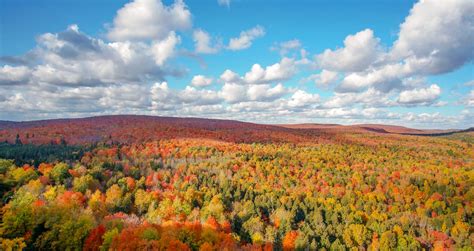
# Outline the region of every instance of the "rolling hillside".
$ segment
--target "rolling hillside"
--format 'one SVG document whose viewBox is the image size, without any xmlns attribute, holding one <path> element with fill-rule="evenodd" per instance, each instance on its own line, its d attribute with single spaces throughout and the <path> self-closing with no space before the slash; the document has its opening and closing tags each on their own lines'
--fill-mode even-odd
<svg viewBox="0 0 474 251">
<path fill-rule="evenodd" d="M 62 119 L 22 122 L 12 122 L 6 121 L 0 122 L 0 141 L 14 142 L 17 134 L 20 136 L 20 140 L 24 143 L 42 144 L 54 142 L 58 143 L 63 139 L 69 144 L 80 144 L 101 141 L 111 141 L 123 143 L 140 142 L 150 140 L 178 138 L 202 138 L 241 143 L 258 142 L 293 142 L 316 141 L 329 136 L 317 130 L 309 130 L 293 129 L 270 125 L 265 125 L 235 121 L 194 118 L 183 118 L 125 115 L 105 116 L 74 119 Z"/>
<path fill-rule="evenodd" d="M 400 134 L 421 135 L 453 132 L 453 130 L 422 130 L 390 125 L 353 125 L 347 126 L 332 124 L 305 124 L 267 125 L 228 120 L 147 116 L 127 115 L 115 115 L 73 119 L 60 119 L 20 122 L 0 121 L 0 141 L 14 142 L 18 134 L 22 143 L 43 144 L 58 144 L 65 141 L 69 144 L 77 144 L 92 143 L 100 141 L 107 141 L 121 143 L 128 143 L 162 139 L 185 138 L 201 138 L 238 143 L 267 142 L 290 142 L 294 143 L 305 142 L 332 142 L 345 140 L 344 134 L 364 133 L 387 134 Z"/>
</svg>

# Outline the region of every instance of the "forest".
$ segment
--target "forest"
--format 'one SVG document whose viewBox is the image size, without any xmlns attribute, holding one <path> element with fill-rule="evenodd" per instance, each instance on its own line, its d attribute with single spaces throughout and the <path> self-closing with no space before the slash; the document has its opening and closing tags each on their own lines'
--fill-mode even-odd
<svg viewBox="0 0 474 251">
<path fill-rule="evenodd" d="M 244 125 L 214 123 L 211 129 L 194 122 L 181 128 L 172 126 L 157 133 L 156 129 L 137 130 L 137 134 L 121 134 L 121 127 L 89 127 L 80 120 L 80 126 L 59 121 L 52 124 L 3 126 L 0 131 L 0 179 L 1 213 L 0 250 L 472 250 L 474 246 L 473 208 L 474 196 L 474 132 L 467 132 L 437 137 L 405 135 L 367 131 L 299 129 L 253 125 L 244 130 Z M 75 126 L 83 128 L 86 133 L 75 130 Z"/>
</svg>

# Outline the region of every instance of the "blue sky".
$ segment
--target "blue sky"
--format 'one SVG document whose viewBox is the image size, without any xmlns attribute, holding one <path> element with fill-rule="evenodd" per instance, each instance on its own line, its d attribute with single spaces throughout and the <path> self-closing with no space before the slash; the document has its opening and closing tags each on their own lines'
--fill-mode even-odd
<svg viewBox="0 0 474 251">
<path fill-rule="evenodd" d="M 395 124 L 423 128 L 465 128 L 474 124 L 474 66 L 474 19 L 471 13 L 474 7 L 471 1 L 383 1 L 247 1 L 243 0 L 173 1 L 146 0 L 124 1 L 109 0 L 97 1 L 50 1 L 0 0 L 0 120 L 26 120 L 63 117 L 80 117 L 107 114 L 140 114 L 223 118 L 265 123 L 298 123 L 305 122 L 350 124 L 363 123 Z"/>
</svg>

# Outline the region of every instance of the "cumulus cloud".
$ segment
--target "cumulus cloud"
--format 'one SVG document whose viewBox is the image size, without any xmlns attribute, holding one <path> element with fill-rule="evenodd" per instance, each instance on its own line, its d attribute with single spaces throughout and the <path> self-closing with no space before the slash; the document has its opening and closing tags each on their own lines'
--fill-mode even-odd
<svg viewBox="0 0 474 251">
<path fill-rule="evenodd" d="M 0 85 L 11 85 L 26 84 L 30 81 L 29 80 L 31 74 L 31 70 L 27 67 L 23 66 L 19 66 L 15 67 L 16 66 L 3 65 L 5 66 L 0 67 Z"/>
<path fill-rule="evenodd" d="M 361 93 L 336 93 L 331 97 L 324 103 L 323 107 L 330 108 L 335 108 L 350 107 L 356 104 L 361 104 L 366 107 L 381 107 L 392 106 L 396 103 L 390 98 L 391 94 L 389 93 L 382 92 L 373 88 L 369 88 L 369 89 Z"/>
<path fill-rule="evenodd" d="M 194 106 L 199 106 L 222 105 L 222 102 L 226 99 L 222 95 L 222 93 L 213 90 L 201 89 L 197 89 L 191 86 L 187 86 L 182 90 L 178 90 L 169 88 L 167 82 L 157 82 L 152 86 L 150 90 L 151 98 L 151 110 L 158 111 L 166 111 L 183 109 L 188 108 Z"/>
<path fill-rule="evenodd" d="M 231 103 L 235 103 L 247 100 L 247 88 L 244 86 L 239 84 L 233 83 L 225 83 L 222 88 L 220 92 L 220 96 L 224 98 L 225 101 Z"/>
<path fill-rule="evenodd" d="M 229 44 L 227 47 L 230 50 L 241 50 L 249 48 L 252 44 L 253 40 L 254 40 L 265 35 L 265 31 L 263 27 L 261 26 L 255 26 L 254 28 L 244 31 L 241 32 L 239 37 L 233 38 L 230 39 Z"/>
<path fill-rule="evenodd" d="M 166 111 L 177 110 L 182 109 L 189 106 L 193 106 L 200 105 L 198 106 L 209 105 L 215 105 L 220 103 L 222 99 L 216 91 L 201 89 L 197 89 L 193 87 L 189 86 L 182 90 L 176 90 L 169 87 L 167 82 L 157 82 L 152 86 L 150 90 L 151 102 L 151 110 L 156 111 Z"/>
<path fill-rule="evenodd" d="M 290 52 L 293 51 L 301 49 L 302 45 L 302 43 L 297 39 L 292 39 L 294 40 L 289 40 L 284 42 L 278 43 L 276 44 L 270 48 L 273 51 L 278 51 L 281 56 L 284 56 Z"/>
<path fill-rule="evenodd" d="M 222 99 L 217 92 L 213 90 L 199 89 L 189 86 L 187 86 L 183 91 L 179 92 L 178 96 L 180 101 L 187 104 L 208 105 L 212 105 L 221 103 Z"/>
<path fill-rule="evenodd" d="M 327 49 L 322 53 L 316 56 L 316 61 L 319 65 L 322 68 L 334 71 L 341 71 L 345 72 L 362 71 L 366 69 L 377 60 L 381 53 L 380 40 L 374 36 L 373 31 L 368 28 L 353 35 L 347 36 L 344 41 L 344 47 L 334 50 Z"/>
<path fill-rule="evenodd" d="M 280 98 L 289 92 L 281 83 L 274 86 L 268 85 L 243 85 L 232 83 L 225 83 L 220 90 L 197 89 L 191 86 L 188 86 L 182 90 L 171 89 L 166 82 L 157 82 L 150 88 L 151 102 L 152 110 L 165 110 L 180 109 L 192 105 L 224 105 L 224 102 L 231 105 L 243 102 L 271 102 Z"/>
<path fill-rule="evenodd" d="M 426 88 L 422 88 L 404 91 L 401 92 L 399 96 L 398 101 L 400 104 L 409 105 L 420 104 L 424 104 L 426 105 L 431 104 L 437 99 L 438 99 L 441 93 L 441 89 L 438 85 L 434 84 L 432 84 L 432 85 Z"/>
<path fill-rule="evenodd" d="M 408 77 L 411 75 L 412 70 L 409 65 L 398 63 L 394 64 L 388 64 L 376 69 L 370 69 L 364 72 L 357 72 L 351 73 L 346 75 L 340 85 L 336 89 L 337 92 L 358 92 L 363 90 L 369 87 L 373 87 L 380 90 L 387 92 L 395 88 L 399 88 L 402 83 L 403 78 Z"/>
<path fill-rule="evenodd" d="M 320 101 L 320 98 L 318 94 L 314 94 L 306 92 L 302 90 L 297 90 L 291 97 L 288 101 L 288 106 L 290 107 L 294 107 L 298 108 L 305 107 L 316 104 Z"/>
<path fill-rule="evenodd" d="M 118 11 L 113 23 L 112 27 L 110 27 L 107 35 L 109 39 L 114 41 L 147 40 L 151 39 L 158 40 L 166 38 L 171 31 L 179 31 L 188 29 L 192 26 L 191 13 L 185 4 L 182 0 L 176 0 L 171 6 L 166 6 L 159 0 L 135 0 L 127 4 Z"/>
<path fill-rule="evenodd" d="M 227 102 L 231 104 L 242 102 L 251 101 L 267 102 L 275 100 L 282 97 L 290 91 L 281 84 L 278 84 L 274 86 L 268 84 L 258 85 L 245 85 L 234 83 L 225 83 L 222 88 L 219 92 L 220 97 L 221 97 Z"/>
<path fill-rule="evenodd" d="M 330 107 L 322 105 L 319 95 L 300 90 L 288 90 L 282 85 L 243 85 L 227 83 L 223 85 L 221 90 L 214 90 L 198 89 L 188 86 L 183 89 L 171 88 L 167 82 L 158 82 L 150 86 L 142 85 L 117 85 L 93 87 L 83 86 L 71 88 L 58 88 L 47 91 L 41 87 L 35 87 L 30 90 L 19 93 L 6 93 L 0 100 L 1 111 L 0 116 L 5 116 L 5 114 L 11 112 L 24 119 L 25 114 L 29 114 L 28 119 L 45 117 L 84 116 L 106 114 L 135 113 L 174 116 L 192 116 L 237 119 L 248 121 L 269 123 L 284 122 L 306 122 L 321 118 L 326 122 L 336 123 L 340 122 L 349 123 L 396 123 L 402 121 L 412 125 L 425 126 L 437 123 L 437 127 L 452 125 L 454 120 L 456 125 L 464 125 L 473 119 L 468 110 L 459 116 L 447 116 L 440 114 L 403 114 L 372 107 L 353 108 L 349 106 L 337 107 Z M 375 96 L 375 92 L 365 94 L 365 98 Z M 354 92 L 341 95 L 355 95 Z M 288 98 L 285 94 L 291 94 Z"/>
<path fill-rule="evenodd" d="M 356 105 L 361 105 L 365 107 L 382 107 L 405 106 L 425 106 L 429 105 L 436 106 L 442 106 L 446 104 L 444 101 L 436 102 L 441 95 L 441 89 L 437 84 L 433 84 L 427 87 L 421 87 L 415 88 L 411 87 L 404 90 L 399 93 L 395 90 L 387 92 L 371 87 L 362 92 L 337 92 L 325 102 L 323 106 L 329 108 L 348 107 Z"/>
<path fill-rule="evenodd" d="M 246 81 L 248 77 L 252 79 L 252 81 L 247 81 L 250 83 L 259 83 L 279 81 L 287 80 L 295 74 L 297 70 L 295 64 L 295 60 L 288 58 L 282 58 L 280 62 L 266 67 L 263 73 L 263 75 L 259 75 L 259 71 L 256 72 L 256 76 L 254 76 L 254 68 L 259 68 L 258 64 L 253 66 L 250 72 L 246 73 L 245 77 Z"/>
<path fill-rule="evenodd" d="M 211 85 L 214 79 L 206 77 L 202 75 L 197 75 L 193 77 L 191 81 L 191 85 L 192 85 L 196 87 L 203 87 Z"/>
<path fill-rule="evenodd" d="M 442 127 L 447 128 L 452 128 L 448 126 L 456 125 L 459 128 L 465 128 L 468 124 L 473 122 L 472 117 L 469 113 L 453 116 L 453 115 L 450 116 L 444 115 L 438 112 L 432 113 L 422 112 L 424 113 L 418 113 L 408 112 L 401 118 L 401 122 L 407 122 L 417 127 L 427 128 L 433 128 L 433 126 L 437 126 L 434 128 L 438 128 Z"/>
<path fill-rule="evenodd" d="M 319 75 L 318 79 L 316 81 L 317 84 L 326 85 L 330 84 L 337 80 L 338 78 L 338 74 L 339 73 L 326 70 L 322 70 L 322 71 Z"/>
<path fill-rule="evenodd" d="M 339 74 L 337 72 L 329 71 L 324 69 L 318 74 L 313 74 L 308 77 L 305 81 L 312 81 L 318 86 L 322 87 L 326 87 L 331 84 L 336 82 L 339 78 Z"/>
<path fill-rule="evenodd" d="M 285 87 L 284 88 L 282 84 L 277 84 L 276 86 L 272 87 L 270 85 L 266 84 L 264 85 L 252 85 L 248 87 L 247 93 L 250 100 L 255 101 L 269 101 L 274 100 L 281 97 L 282 96 L 287 93 L 287 91 Z"/>
<path fill-rule="evenodd" d="M 474 8 L 474 3 L 468 0 L 448 1 L 425 0 L 415 4 L 410 13 L 400 27 L 398 38 L 391 49 L 384 52 L 380 51 L 378 41 L 369 30 L 362 31 L 353 36 L 348 36 L 344 42 L 345 47 L 335 51 L 327 50 L 316 57 L 321 67 L 328 69 L 336 69 L 347 73 L 340 85 L 335 90 L 339 92 L 359 92 L 371 87 L 387 92 L 393 89 L 403 89 L 405 78 L 450 72 L 474 60 L 474 19 L 472 15 Z M 349 48 L 359 48 L 359 50 L 353 50 Z"/>
<path fill-rule="evenodd" d="M 227 69 L 221 74 L 220 79 L 225 82 L 228 83 L 233 83 L 240 82 L 241 80 L 240 76 L 236 73 L 229 69 Z"/>
<path fill-rule="evenodd" d="M 253 85 L 284 81 L 292 77 L 297 71 L 296 63 L 298 63 L 293 59 L 284 57 L 277 63 L 267 66 L 264 68 L 259 64 L 254 64 L 248 72 L 242 77 L 236 73 L 228 69 L 221 74 L 221 80 L 225 82 L 236 83 L 244 83 Z"/>
<path fill-rule="evenodd" d="M 193 39 L 195 43 L 195 50 L 197 53 L 210 54 L 217 53 L 222 47 L 222 43 L 219 41 L 214 42 L 214 44 L 212 44 L 212 39 L 210 35 L 205 31 L 201 29 L 198 29 L 193 32 Z"/>
<path fill-rule="evenodd" d="M 222 39 L 213 37 L 207 32 L 202 29 L 196 29 L 193 33 L 193 38 L 195 45 L 195 52 L 203 54 L 214 54 L 224 49 L 235 51 L 249 48 L 252 44 L 253 40 L 264 35 L 265 33 L 263 27 L 257 26 L 249 30 L 243 31 L 240 33 L 240 37 L 235 38 L 231 38 L 228 46 L 224 46 Z"/>
<path fill-rule="evenodd" d="M 175 108 L 175 105 L 177 101 L 176 96 L 171 90 L 168 86 L 167 82 L 160 82 L 162 83 L 157 82 L 152 86 L 150 91 L 152 100 L 152 109 L 157 110 L 171 110 Z"/>
<path fill-rule="evenodd" d="M 182 75 L 184 71 L 173 64 L 181 41 L 180 32 L 191 29 L 191 13 L 181 0 L 167 6 L 157 0 L 135 0 L 118 11 L 113 23 L 108 29 L 107 40 L 91 37 L 81 32 L 76 24 L 61 32 L 41 34 L 37 39 L 37 46 L 23 57 L 1 57 L 7 64 L 0 67 L 0 118 L 24 119 L 79 116 L 121 113 L 136 113 L 157 115 L 215 117 L 268 123 L 300 120 L 307 123 L 321 118 L 326 122 L 362 123 L 367 122 L 392 123 L 419 126 L 462 127 L 473 122 L 474 91 L 469 92 L 457 102 L 466 109 L 460 114 L 448 115 L 441 113 L 401 113 L 390 111 L 390 107 L 439 106 L 447 103 L 441 100 L 441 88 L 435 84 L 427 84 L 427 76 L 452 71 L 473 60 L 473 17 L 473 3 L 465 0 L 436 2 L 428 0 L 417 3 L 400 27 L 399 35 L 391 47 L 385 48 L 370 28 L 346 37 L 342 47 L 329 49 L 315 56 L 313 62 L 298 39 L 274 44 L 271 49 L 280 53 L 281 58 L 277 63 L 266 65 L 255 64 L 240 75 L 228 68 L 219 76 L 195 75 L 187 87 L 177 88 L 169 77 Z M 229 40 L 225 45 L 203 29 L 195 29 L 192 33 L 196 53 L 211 54 L 223 50 L 237 50 L 249 48 L 255 40 L 265 34 L 263 27 L 257 26 Z M 284 84 L 306 67 L 318 70 L 308 78 L 320 87 L 337 85 L 332 96 L 327 97 Z M 473 86 L 469 81 L 465 86 Z M 299 51 L 301 59 L 296 58 Z"/>
<path fill-rule="evenodd" d="M 180 70 L 168 68 L 164 63 L 174 55 L 174 49 L 181 39 L 172 31 L 168 37 L 161 41 L 150 43 L 114 42 L 108 43 L 100 39 L 92 38 L 81 32 L 77 26 L 73 25 L 66 30 L 55 34 L 49 33 L 40 35 L 37 40 L 38 46 L 28 54 L 31 58 L 28 66 L 12 66 L 6 65 L 1 68 L 2 73 L 0 79 L 0 83 L 18 83 L 27 81 L 33 84 L 45 83 L 60 86 L 92 86 L 122 83 L 137 83 L 152 80 L 161 80 L 167 75 L 178 75 Z"/>
<path fill-rule="evenodd" d="M 474 18 L 472 14 L 474 11 L 474 2 L 469 0 L 452 0 L 446 1 L 426 0 L 416 3 L 410 12 L 410 14 L 401 25 L 398 39 L 392 48 L 391 55 L 394 59 L 404 59 L 410 64 L 420 64 L 419 71 L 429 74 L 436 74 L 448 72 L 458 68 L 466 63 L 474 61 Z"/>
<path fill-rule="evenodd" d="M 118 113 L 134 113 L 147 111 L 150 107 L 149 82 L 163 79 L 168 76 L 180 76 L 182 71 L 166 63 L 174 56 L 175 47 L 181 40 L 174 32 L 170 32 L 164 39 L 147 42 L 108 42 L 88 36 L 80 31 L 78 25 L 71 25 L 64 31 L 57 33 L 46 33 L 37 37 L 37 46 L 24 56 L 25 65 L 15 66 L 5 65 L 0 68 L 0 86 L 19 86 L 12 88 L 1 88 L 2 98 L 0 106 L 2 107 L 1 116 L 20 116 L 11 114 L 25 113 L 23 119 L 42 118 L 39 116 L 52 117 L 64 117 Z"/>
<path fill-rule="evenodd" d="M 151 48 L 155 62 L 158 66 L 163 66 L 166 61 L 171 57 L 173 56 L 175 46 L 180 43 L 180 38 L 176 36 L 175 32 L 170 32 L 168 36 L 168 37 L 163 40 L 156 42 L 152 44 Z"/>
<path fill-rule="evenodd" d="M 106 86 L 92 87 L 84 86 L 69 88 L 51 88 L 47 89 L 37 86 L 21 92 L 8 93 L 5 99 L 0 102 L 2 109 L 1 113 L 13 113 L 11 114 L 25 113 L 23 119 L 30 119 L 39 114 L 47 114 L 48 117 L 55 116 L 71 116 L 71 114 L 83 114 L 120 113 L 128 113 L 140 111 L 144 109 L 148 106 L 148 95 L 142 95 L 148 91 L 146 87 L 138 85 L 121 85 L 117 86 Z"/>
</svg>

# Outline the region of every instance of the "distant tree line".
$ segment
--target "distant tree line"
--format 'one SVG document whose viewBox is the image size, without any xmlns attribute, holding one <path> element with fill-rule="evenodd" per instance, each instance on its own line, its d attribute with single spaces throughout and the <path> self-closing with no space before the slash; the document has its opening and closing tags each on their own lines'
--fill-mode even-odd
<svg viewBox="0 0 474 251">
<path fill-rule="evenodd" d="M 16 165 L 21 166 L 25 164 L 29 164 L 36 167 L 42 162 L 52 163 L 60 161 L 75 161 L 80 159 L 83 155 L 90 147 L 86 146 L 69 146 L 65 144 L 53 145 L 54 144 L 45 145 L 21 144 L 18 139 L 15 144 L 5 143 L 0 143 L 0 159 L 12 159 Z"/>
</svg>

